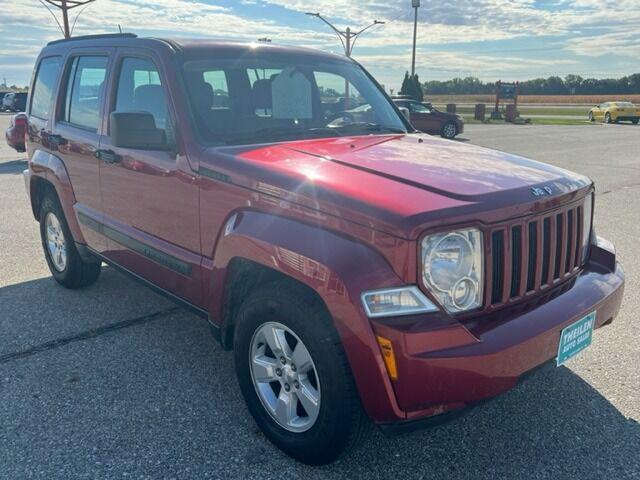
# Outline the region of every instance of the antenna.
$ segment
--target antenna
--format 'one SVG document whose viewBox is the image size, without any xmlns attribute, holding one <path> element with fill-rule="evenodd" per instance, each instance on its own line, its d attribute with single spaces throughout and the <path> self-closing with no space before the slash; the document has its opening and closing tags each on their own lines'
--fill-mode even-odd
<svg viewBox="0 0 640 480">
<path fill-rule="evenodd" d="M 88 6 L 88 4 L 92 3 L 96 0 L 39 0 L 49 11 L 54 17 L 63 34 L 66 39 L 70 38 L 78 18 Z M 83 7 L 76 17 L 72 27 L 70 29 L 69 20 L 69 11 L 78 7 Z M 61 10 L 63 19 L 63 25 L 61 25 L 57 18 L 50 8 L 43 2 L 45 2 Z"/>
</svg>

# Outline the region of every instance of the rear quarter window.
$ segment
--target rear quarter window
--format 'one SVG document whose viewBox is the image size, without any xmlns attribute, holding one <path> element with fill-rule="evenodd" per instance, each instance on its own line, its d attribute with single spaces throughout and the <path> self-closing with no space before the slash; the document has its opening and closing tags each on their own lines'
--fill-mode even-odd
<svg viewBox="0 0 640 480">
<path fill-rule="evenodd" d="M 42 59 L 38 68 L 36 78 L 34 83 L 30 114 L 44 120 L 48 120 L 53 103 L 52 101 L 60 72 L 62 64 L 62 57 L 50 57 Z"/>
</svg>

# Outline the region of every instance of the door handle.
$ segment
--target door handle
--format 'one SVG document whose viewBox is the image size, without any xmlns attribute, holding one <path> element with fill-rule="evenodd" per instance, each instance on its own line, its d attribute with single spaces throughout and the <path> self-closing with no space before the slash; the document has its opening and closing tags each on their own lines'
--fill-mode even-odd
<svg viewBox="0 0 640 480">
<path fill-rule="evenodd" d="M 96 158 L 106 163 L 113 164 L 119 163 L 119 158 L 113 150 L 103 150 L 99 149 L 101 150 L 96 150 L 95 155 Z"/>
</svg>

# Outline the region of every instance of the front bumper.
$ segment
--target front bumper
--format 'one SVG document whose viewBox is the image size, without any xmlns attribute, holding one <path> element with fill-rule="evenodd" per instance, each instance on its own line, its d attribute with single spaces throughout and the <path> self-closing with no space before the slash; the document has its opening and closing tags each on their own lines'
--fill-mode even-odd
<svg viewBox="0 0 640 480">
<path fill-rule="evenodd" d="M 406 418 L 396 421 L 410 421 L 441 414 L 464 408 L 502 393 L 516 385 L 521 376 L 556 357 L 562 329 L 590 313 L 596 311 L 596 328 L 610 323 L 619 311 L 624 291 L 624 272 L 615 259 L 615 254 L 598 245 L 592 245 L 591 260 L 579 275 L 535 298 L 471 321 L 430 328 L 433 318 L 426 314 L 412 323 L 373 322 L 374 332 L 392 341 L 398 368 L 398 379 L 393 386 L 399 408 L 405 412 Z"/>
</svg>

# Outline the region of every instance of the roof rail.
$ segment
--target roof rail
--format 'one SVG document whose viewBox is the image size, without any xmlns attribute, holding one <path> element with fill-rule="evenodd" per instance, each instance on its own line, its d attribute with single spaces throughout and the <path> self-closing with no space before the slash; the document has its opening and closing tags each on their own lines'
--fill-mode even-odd
<svg viewBox="0 0 640 480">
<path fill-rule="evenodd" d="M 46 44 L 48 45 L 52 45 L 61 43 L 69 41 L 88 40 L 94 39 L 117 38 L 137 38 L 137 35 L 132 33 L 116 33 L 112 34 L 101 34 L 91 35 L 79 36 L 52 41 Z"/>
</svg>

